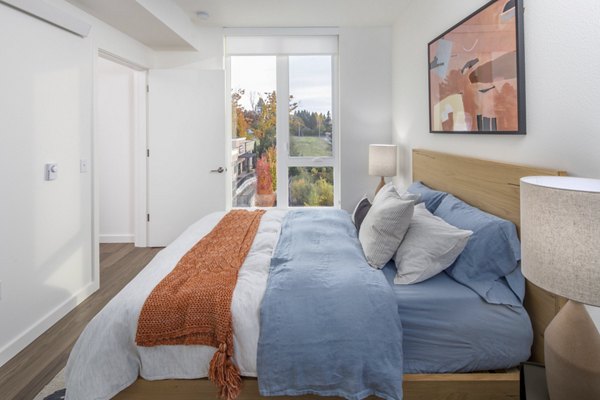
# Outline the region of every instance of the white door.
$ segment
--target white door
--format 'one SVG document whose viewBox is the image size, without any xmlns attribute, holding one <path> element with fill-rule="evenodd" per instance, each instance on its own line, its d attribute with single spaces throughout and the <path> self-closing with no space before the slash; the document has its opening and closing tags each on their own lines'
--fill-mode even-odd
<svg viewBox="0 0 600 400">
<path fill-rule="evenodd" d="M 226 210 L 226 173 L 210 172 L 225 167 L 225 78 L 222 71 L 174 70 L 150 70 L 149 78 L 148 146 L 149 150 L 148 167 L 148 246 L 167 246 L 190 225 L 202 217 L 214 211 Z"/>
</svg>

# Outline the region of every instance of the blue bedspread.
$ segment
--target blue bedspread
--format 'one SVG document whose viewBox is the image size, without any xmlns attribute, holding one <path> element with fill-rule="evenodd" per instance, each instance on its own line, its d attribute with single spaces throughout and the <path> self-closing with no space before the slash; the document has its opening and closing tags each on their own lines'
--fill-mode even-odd
<svg viewBox="0 0 600 400">
<path fill-rule="evenodd" d="M 383 273 L 370 267 L 367 263 L 348 212 L 340 210 L 302 210 L 289 212 L 284 220 L 280 239 L 272 259 L 268 284 L 261 307 L 257 367 L 260 393 L 265 396 L 315 394 L 325 396 L 340 396 L 349 399 L 361 399 L 373 394 L 385 399 L 402 399 L 402 328 L 395 296 Z"/>
</svg>

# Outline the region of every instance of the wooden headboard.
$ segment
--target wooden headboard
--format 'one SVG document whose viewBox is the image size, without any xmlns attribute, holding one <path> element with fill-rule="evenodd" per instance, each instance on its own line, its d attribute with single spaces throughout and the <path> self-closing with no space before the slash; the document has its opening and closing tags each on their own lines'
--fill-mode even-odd
<svg viewBox="0 0 600 400">
<path fill-rule="evenodd" d="M 520 178 L 526 176 L 558 176 L 567 175 L 563 171 L 496 162 L 425 150 L 415 149 L 412 153 L 412 169 L 413 181 L 420 181 L 434 189 L 450 193 L 464 201 L 482 210 L 511 221 L 520 229 Z M 531 360 L 540 362 L 544 361 L 544 347 L 543 336 L 545 328 L 565 303 L 564 299 L 527 282 L 525 305 L 532 321 L 534 337 Z"/>
</svg>

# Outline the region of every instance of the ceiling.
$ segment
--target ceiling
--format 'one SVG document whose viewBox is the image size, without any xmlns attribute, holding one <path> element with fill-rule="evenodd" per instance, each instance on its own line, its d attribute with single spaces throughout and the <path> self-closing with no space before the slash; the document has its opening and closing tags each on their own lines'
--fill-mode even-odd
<svg viewBox="0 0 600 400">
<path fill-rule="evenodd" d="M 66 0 L 83 10 L 151 48 L 158 50 L 165 49 L 173 49 L 192 50 L 193 48 L 189 43 L 184 40 L 141 5 L 134 0 Z"/>
<path fill-rule="evenodd" d="M 194 0 L 162 0 L 171 1 L 181 8 L 195 25 L 199 27 L 328 27 L 353 26 L 388 26 L 393 24 L 410 0 Z M 190 45 L 167 26 L 134 0 L 66 0 L 153 49 L 193 49 Z M 195 17 L 198 10 L 209 13 L 209 19 L 203 20 Z"/>
<path fill-rule="evenodd" d="M 349 26 L 385 26 L 393 24 L 410 0 L 174 0 L 180 7 L 191 15 L 195 15 L 196 11 L 207 11 L 211 17 L 206 21 L 196 21 L 198 25 L 209 26 L 240 27 L 326 27 Z"/>
</svg>

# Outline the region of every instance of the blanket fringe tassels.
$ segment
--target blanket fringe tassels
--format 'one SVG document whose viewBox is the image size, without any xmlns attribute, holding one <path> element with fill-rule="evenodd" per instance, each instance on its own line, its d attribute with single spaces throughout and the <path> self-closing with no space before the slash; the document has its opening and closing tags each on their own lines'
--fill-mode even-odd
<svg viewBox="0 0 600 400">
<path fill-rule="evenodd" d="M 242 382 L 239 370 L 232 360 L 232 355 L 230 350 L 231 346 L 229 346 L 225 343 L 220 343 L 218 349 L 215 353 L 210 363 L 209 370 L 209 380 L 215 384 L 218 388 L 220 398 L 226 400 L 234 400 L 240 395 Z"/>
<path fill-rule="evenodd" d="M 149 347 L 163 345 L 204 345 L 218 348 L 210 363 L 209 370 L 209 378 L 218 388 L 220 397 L 225 400 L 235 400 L 241 392 L 242 381 L 239 370 L 232 360 L 234 349 L 233 331 L 231 310 L 232 298 L 240 270 L 256 236 L 264 210 L 251 211 L 241 210 L 233 210 L 226 214 L 217 225 L 182 257 L 174 268 L 153 290 L 146 300 L 139 317 L 136 338 L 136 345 Z"/>
</svg>

